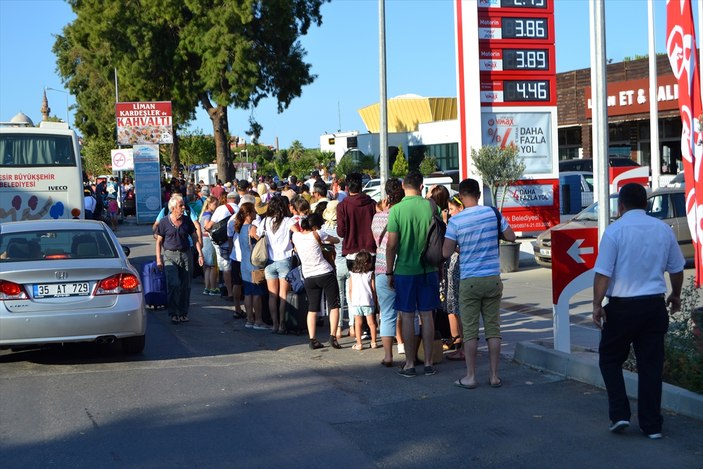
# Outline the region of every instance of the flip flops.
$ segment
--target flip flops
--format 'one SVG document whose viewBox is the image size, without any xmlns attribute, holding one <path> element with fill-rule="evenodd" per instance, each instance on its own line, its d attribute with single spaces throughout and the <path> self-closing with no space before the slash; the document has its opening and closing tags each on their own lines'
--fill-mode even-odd
<svg viewBox="0 0 703 469">
<path fill-rule="evenodd" d="M 464 384 L 462 380 L 464 379 L 460 377 L 460 379 L 454 382 L 453 384 L 458 387 L 465 389 L 475 389 L 478 385 L 477 383 L 469 384 Z"/>
</svg>

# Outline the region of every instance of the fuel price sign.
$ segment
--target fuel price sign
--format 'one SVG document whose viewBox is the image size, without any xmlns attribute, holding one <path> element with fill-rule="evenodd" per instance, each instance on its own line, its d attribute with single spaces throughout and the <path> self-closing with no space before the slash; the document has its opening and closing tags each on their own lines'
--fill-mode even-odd
<svg viewBox="0 0 703 469">
<path fill-rule="evenodd" d="M 483 105 L 498 106 L 530 105 L 543 106 L 552 106 L 556 105 L 556 80 L 552 76 L 542 77 L 536 76 L 527 78 L 521 77 L 509 77 L 497 79 L 487 76 L 482 75 L 480 89 L 480 100 Z"/>
<path fill-rule="evenodd" d="M 479 41 L 487 41 L 504 40 L 545 44 L 550 44 L 554 43 L 554 26 L 553 15 L 547 16 L 530 16 L 526 15 L 516 16 L 501 16 L 491 13 L 478 16 L 479 30 Z"/>
<path fill-rule="evenodd" d="M 484 9 L 516 10 L 519 11 L 528 11 L 535 10 L 545 12 L 553 12 L 553 0 L 479 0 L 478 5 L 479 10 Z"/>
<path fill-rule="evenodd" d="M 480 48 L 479 53 L 479 68 L 481 72 L 507 71 L 512 73 L 519 72 L 538 72 L 543 74 L 553 72 L 555 68 L 553 49 L 545 46 L 541 48 L 519 47 L 512 47 L 506 46 L 502 47 Z"/>
</svg>

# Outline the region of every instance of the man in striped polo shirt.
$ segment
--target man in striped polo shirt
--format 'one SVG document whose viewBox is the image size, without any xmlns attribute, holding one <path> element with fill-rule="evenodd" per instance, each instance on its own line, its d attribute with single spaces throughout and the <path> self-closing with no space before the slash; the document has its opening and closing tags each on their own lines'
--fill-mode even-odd
<svg viewBox="0 0 703 469">
<path fill-rule="evenodd" d="M 473 389 L 478 383 L 475 374 L 479 327 L 479 317 L 483 316 L 484 334 L 488 344 L 490 367 L 489 383 L 491 387 L 500 387 L 502 383 L 497 371 L 500 355 L 501 340 L 499 311 L 503 288 L 500 276 L 499 251 L 498 246 L 500 233 L 506 241 L 515 241 L 515 235 L 505 219 L 490 207 L 477 205 L 481 194 L 478 182 L 473 179 L 464 179 L 458 187 L 464 210 L 450 219 L 447 228 L 443 249 L 444 258 L 449 258 L 458 246 L 460 267 L 460 295 L 459 300 L 467 371 L 465 376 L 453 383 L 459 387 Z"/>
</svg>

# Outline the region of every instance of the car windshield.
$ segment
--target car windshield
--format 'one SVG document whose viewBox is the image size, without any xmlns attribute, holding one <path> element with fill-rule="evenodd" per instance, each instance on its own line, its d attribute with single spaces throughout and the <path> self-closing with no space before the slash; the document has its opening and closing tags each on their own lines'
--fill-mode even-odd
<svg viewBox="0 0 703 469">
<path fill-rule="evenodd" d="M 118 256 L 115 246 L 104 231 L 68 230 L 54 230 L 52 231 L 32 231 L 17 233 L 7 233 L 0 236 L 0 262 L 17 262 L 35 260 L 77 259 L 97 259 L 114 258 Z"/>
<path fill-rule="evenodd" d="M 595 202 L 579 213 L 575 216 L 574 216 L 573 220 L 578 221 L 598 221 L 598 202 Z M 610 220 L 616 219 L 618 214 L 617 201 L 617 195 L 615 195 L 610 197 Z"/>
</svg>

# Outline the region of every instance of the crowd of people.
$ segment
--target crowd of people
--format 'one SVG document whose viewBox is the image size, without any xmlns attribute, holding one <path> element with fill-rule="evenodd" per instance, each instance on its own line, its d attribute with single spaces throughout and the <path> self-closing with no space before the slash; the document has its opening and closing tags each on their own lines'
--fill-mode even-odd
<svg viewBox="0 0 703 469">
<path fill-rule="evenodd" d="M 355 173 L 326 181 L 316 172 L 304 182 L 293 176 L 279 183 L 264 177 L 252 184 L 245 180 L 210 185 L 173 183 L 164 189 L 167 205 L 154 224 L 157 258 L 174 271 L 167 279 L 169 294 L 168 312 L 174 325 L 188 321 L 190 283 L 194 270 L 202 268 L 205 295 L 220 295 L 232 302 L 233 318 L 244 320 L 246 328 L 280 334 L 286 333 L 291 295 L 304 295 L 308 313 L 304 319 L 311 349 L 330 347 L 340 350 L 340 339 L 347 335 L 354 338 L 353 350 L 383 347 L 382 366 L 393 367 L 394 351 L 406 359 L 397 372 L 402 376 L 432 375 L 438 372 L 433 362 L 436 314 L 447 314 L 451 337 L 444 346 L 455 350 L 446 357 L 467 362 L 467 374 L 454 384 L 471 389 L 478 383 L 474 374 L 479 318 L 483 314 L 490 354 L 490 386 L 501 386 L 497 368 L 500 346 L 498 311 L 502 289 L 499 276 L 498 238 L 515 239 L 505 219 L 489 207 L 477 206 L 480 195 L 477 182 L 471 179 L 461 182 L 458 194 L 452 197 L 445 186 L 431 187 L 423 198 L 423 176 L 413 170 L 401 181 L 392 177 L 385 184 L 385 197 L 378 203 L 362 191 L 362 175 Z M 435 216 L 448 226 L 442 253 L 447 260 L 438 266 L 422 261 L 431 222 Z M 252 255 L 259 242 L 265 243 L 265 264 L 255 262 Z M 291 293 L 296 268 L 301 273 L 304 290 Z M 317 336 L 323 315 L 329 318 L 329 335 Z M 415 369 L 420 343 L 424 354 L 422 371 Z M 226 224 L 227 239 L 218 236 Z M 470 287 L 464 288 L 464 279 L 473 279 Z"/>
</svg>

